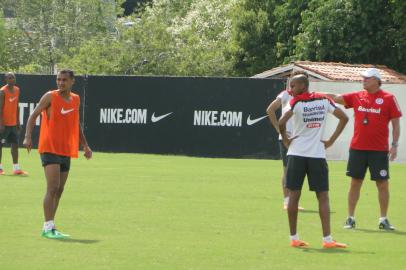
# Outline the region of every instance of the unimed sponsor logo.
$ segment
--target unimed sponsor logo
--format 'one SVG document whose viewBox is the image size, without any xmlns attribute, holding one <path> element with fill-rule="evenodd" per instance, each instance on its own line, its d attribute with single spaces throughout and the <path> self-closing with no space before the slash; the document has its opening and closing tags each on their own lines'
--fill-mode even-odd
<svg viewBox="0 0 406 270">
<path fill-rule="evenodd" d="M 242 127 L 242 122 L 243 114 L 242 112 L 228 111 L 208 111 L 194 110 L 194 126 L 208 126 L 231 127 Z"/>
<path fill-rule="evenodd" d="M 122 108 L 100 108 L 100 123 L 127 124 L 147 124 L 147 109 L 142 109 L 130 108 L 126 109 Z"/>
</svg>

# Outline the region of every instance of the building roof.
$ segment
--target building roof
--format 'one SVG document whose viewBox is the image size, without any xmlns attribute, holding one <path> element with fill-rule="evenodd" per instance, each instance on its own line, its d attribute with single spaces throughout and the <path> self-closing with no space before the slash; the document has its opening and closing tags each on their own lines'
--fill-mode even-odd
<svg viewBox="0 0 406 270">
<path fill-rule="evenodd" d="M 363 81 L 360 73 L 369 68 L 373 67 L 379 69 L 382 76 L 382 81 L 385 83 L 397 83 L 401 84 L 406 83 L 406 75 L 401 74 L 383 65 L 359 64 L 351 64 L 328 62 L 296 61 L 284 66 L 277 67 L 253 76 L 253 78 L 275 78 L 288 77 L 292 70 L 304 70 L 309 74 L 311 78 L 324 81 Z"/>
</svg>

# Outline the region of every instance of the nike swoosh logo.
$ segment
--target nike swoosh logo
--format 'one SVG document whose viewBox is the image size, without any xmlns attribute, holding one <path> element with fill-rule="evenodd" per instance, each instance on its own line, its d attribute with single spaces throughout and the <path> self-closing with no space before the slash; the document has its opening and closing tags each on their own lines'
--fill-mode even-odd
<svg viewBox="0 0 406 270">
<path fill-rule="evenodd" d="M 255 119 L 251 119 L 251 118 L 250 114 L 247 119 L 247 125 L 250 126 L 255 124 L 259 122 L 268 116 L 266 115 Z"/>
<path fill-rule="evenodd" d="M 16 97 L 12 98 L 9 98 L 9 101 L 12 102 L 18 98 Z"/>
<path fill-rule="evenodd" d="M 64 114 L 62 115 L 69 113 L 73 111 L 74 109 L 65 110 L 63 107 L 61 110 L 61 114 Z"/>
<path fill-rule="evenodd" d="M 160 116 L 158 116 L 156 117 L 154 112 L 151 118 L 151 121 L 154 123 L 159 121 L 165 118 L 173 113 L 174 112 L 171 112 Z"/>
</svg>

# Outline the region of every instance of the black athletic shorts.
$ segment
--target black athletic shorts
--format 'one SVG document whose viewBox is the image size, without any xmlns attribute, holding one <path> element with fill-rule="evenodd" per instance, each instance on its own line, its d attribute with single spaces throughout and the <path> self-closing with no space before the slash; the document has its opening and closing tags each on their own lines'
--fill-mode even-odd
<svg viewBox="0 0 406 270">
<path fill-rule="evenodd" d="M 370 179 L 375 181 L 378 180 L 389 180 L 389 159 L 387 151 L 376 151 L 360 150 L 350 149 L 346 175 L 356 179 L 364 180 L 366 173 L 368 167 L 370 174 Z"/>
<path fill-rule="evenodd" d="M 282 160 L 284 168 L 285 167 L 287 166 L 287 149 L 283 143 L 282 140 L 279 140 L 279 144 L 280 156 Z"/>
<path fill-rule="evenodd" d="M 291 190 L 301 190 L 303 185 L 305 176 L 307 176 L 308 181 L 310 190 L 318 192 L 330 190 L 329 189 L 328 165 L 326 159 L 322 158 L 314 158 L 298 156 L 289 155 L 288 158 L 286 182 L 286 187 Z"/>
<path fill-rule="evenodd" d="M 60 171 L 62 172 L 66 172 L 70 170 L 70 168 L 71 158 L 66 156 L 57 155 L 52 153 L 42 153 L 41 155 L 40 153 L 42 165 L 44 167 L 51 164 L 60 164 Z"/>
<path fill-rule="evenodd" d="M 0 134 L 1 143 L 12 143 L 14 144 L 18 143 L 18 134 L 17 127 L 15 126 L 5 126 L 4 132 Z"/>
</svg>

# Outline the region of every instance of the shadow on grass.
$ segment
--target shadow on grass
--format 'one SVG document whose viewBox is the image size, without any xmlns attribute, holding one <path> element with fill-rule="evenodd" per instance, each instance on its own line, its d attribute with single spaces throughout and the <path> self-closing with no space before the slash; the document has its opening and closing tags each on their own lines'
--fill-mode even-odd
<svg viewBox="0 0 406 270">
<path fill-rule="evenodd" d="M 89 244 L 95 244 L 101 241 L 99 240 L 95 240 L 83 239 L 79 239 L 70 238 L 66 239 L 53 239 L 59 242 L 68 243 L 72 243 Z"/>
<path fill-rule="evenodd" d="M 356 228 L 355 231 L 358 231 L 366 233 L 384 233 L 400 235 L 406 235 L 406 232 L 397 230 L 389 231 L 391 230 L 384 230 L 378 229 L 374 230 L 368 229 Z"/>
<path fill-rule="evenodd" d="M 354 251 L 349 248 L 344 248 L 346 249 L 340 248 L 311 248 L 307 247 L 309 248 L 298 248 L 300 251 L 310 253 L 315 253 L 334 254 L 375 254 L 375 252 L 366 252 Z"/>
</svg>

